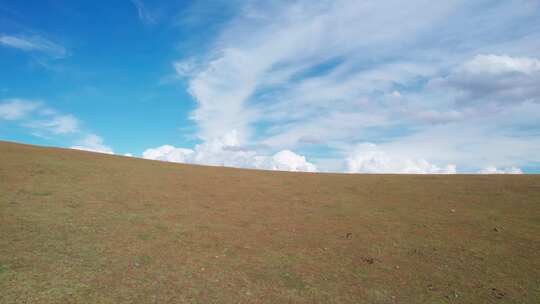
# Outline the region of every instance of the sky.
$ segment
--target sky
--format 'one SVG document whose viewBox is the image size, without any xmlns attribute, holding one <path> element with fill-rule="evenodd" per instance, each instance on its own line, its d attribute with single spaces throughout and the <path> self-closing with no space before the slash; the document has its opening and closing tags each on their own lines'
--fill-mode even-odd
<svg viewBox="0 0 540 304">
<path fill-rule="evenodd" d="M 253 1 L 249 0 L 175 1 L 126 0 L 108 1 L 0 1 L 0 140 L 77 149 L 167 161 L 258 169 L 314 172 L 451 174 L 456 173 L 540 173 L 540 0 L 450 0 L 446 1 L 412 0 Z"/>
</svg>

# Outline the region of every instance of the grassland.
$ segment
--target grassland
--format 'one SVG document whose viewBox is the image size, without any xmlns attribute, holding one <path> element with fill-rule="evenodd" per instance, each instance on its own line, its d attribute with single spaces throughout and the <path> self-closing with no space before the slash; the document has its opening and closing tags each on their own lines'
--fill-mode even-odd
<svg viewBox="0 0 540 304">
<path fill-rule="evenodd" d="M 309 174 L 303 173 L 269 172 L 176 164 L 69 150 L 46 148 L 0 142 L 0 303 L 540 303 L 540 176 L 480 176 L 476 175 L 436 176 Z"/>
</svg>

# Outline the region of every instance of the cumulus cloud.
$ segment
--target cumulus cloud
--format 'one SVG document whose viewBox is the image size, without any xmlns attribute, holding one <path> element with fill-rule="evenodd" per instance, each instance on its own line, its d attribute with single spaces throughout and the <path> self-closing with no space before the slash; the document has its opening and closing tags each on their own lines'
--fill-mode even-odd
<svg viewBox="0 0 540 304">
<path fill-rule="evenodd" d="M 498 168 L 494 166 L 488 166 L 478 171 L 478 173 L 483 174 L 523 174 L 522 170 L 520 168 L 514 167 L 502 168 Z"/>
<path fill-rule="evenodd" d="M 70 147 L 73 149 L 81 150 L 100 153 L 110 154 L 114 154 L 113 150 L 109 146 L 105 145 L 103 139 L 99 136 L 94 134 L 90 134 L 78 141 L 77 145 Z"/>
<path fill-rule="evenodd" d="M 66 49 L 62 46 L 49 40 L 39 36 L 15 36 L 2 34 L 0 37 L 0 44 L 9 47 L 15 48 L 24 51 L 37 51 L 42 52 L 54 57 L 60 58 L 65 57 L 67 53 Z"/>
<path fill-rule="evenodd" d="M 174 162 L 233 167 L 271 170 L 316 172 L 317 169 L 315 165 L 307 161 L 305 157 L 288 150 L 281 151 L 271 156 L 262 155 L 253 150 L 248 149 L 241 146 L 236 131 L 232 131 L 222 136 L 195 146 L 193 149 L 178 148 L 170 145 L 166 145 L 155 148 L 149 149 L 143 152 L 143 158 L 157 160 Z"/>
<path fill-rule="evenodd" d="M 416 174 L 456 174 L 456 166 L 452 164 L 441 167 L 430 163 L 423 159 L 411 159 L 399 157 L 394 157 L 383 151 L 376 145 L 371 143 L 370 143 L 364 143 L 357 146 L 354 151 L 346 160 L 347 166 L 347 171 L 350 173 L 393 173 Z"/>
<path fill-rule="evenodd" d="M 289 171 L 295 171 L 314 172 L 318 171 L 315 165 L 307 161 L 305 157 L 288 150 L 283 150 L 273 155 L 271 163 L 272 165 L 272 170 Z"/>
<path fill-rule="evenodd" d="M 191 161 L 191 158 L 194 153 L 195 152 L 191 149 L 177 148 L 173 146 L 169 145 L 164 145 L 162 146 L 148 149 L 143 152 L 143 158 L 155 160 L 183 163 L 187 163 Z"/>
</svg>

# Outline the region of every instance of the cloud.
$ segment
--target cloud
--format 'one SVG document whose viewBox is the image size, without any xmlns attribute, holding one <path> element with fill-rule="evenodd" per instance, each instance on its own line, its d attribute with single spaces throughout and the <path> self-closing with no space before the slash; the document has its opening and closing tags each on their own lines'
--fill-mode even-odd
<svg viewBox="0 0 540 304">
<path fill-rule="evenodd" d="M 142 0 L 132 0 L 132 2 L 137 10 L 138 16 L 141 21 L 146 24 L 155 24 L 157 21 L 156 17 L 149 11 Z"/>
<path fill-rule="evenodd" d="M 499 55 L 489 54 L 487 55 L 478 55 L 455 68 L 448 76 L 432 80 L 430 84 L 432 90 L 441 90 L 449 92 L 455 99 L 459 106 L 467 105 L 475 107 L 489 105 L 500 107 L 506 107 L 525 102 L 540 102 L 540 60 L 532 57 L 514 57 L 506 55 Z"/>
<path fill-rule="evenodd" d="M 2 34 L 0 37 L 0 44 L 9 47 L 15 48 L 20 50 L 29 52 L 34 51 L 42 52 L 54 57 L 58 58 L 62 58 L 67 56 L 67 52 L 64 47 L 58 44 L 39 36 L 15 36 Z"/>
<path fill-rule="evenodd" d="M 104 144 L 102 138 L 97 135 L 81 129 L 81 121 L 72 114 L 63 114 L 54 109 L 47 106 L 42 102 L 35 101 L 17 98 L 0 100 L 0 121 L 4 120 L 10 123 L 15 123 L 25 128 L 29 128 L 32 134 L 36 136 L 47 138 L 51 136 L 59 136 L 73 138 L 79 138 L 76 145 L 71 148 L 112 154 L 113 150 Z"/>
<path fill-rule="evenodd" d="M 377 143 L 380 148 L 392 155 L 399 155 L 404 158 L 413 159 L 425 159 L 438 164 L 457 164 L 461 172 L 477 172 L 481 168 L 493 165 L 499 167 L 515 166 L 520 167 L 540 162 L 540 140 L 538 140 L 538 128 L 536 123 L 540 114 L 540 103 L 525 103 L 494 114 L 488 113 L 482 116 L 467 120 L 453 123 L 439 125 L 414 131 L 385 142 Z M 345 146 L 344 151 L 349 152 L 348 146 Z"/>
<path fill-rule="evenodd" d="M 143 152 L 143 158 L 155 160 L 183 163 L 187 163 L 191 161 L 191 158 L 194 153 L 194 151 L 190 149 L 179 148 L 169 145 L 164 145 L 162 146 L 148 149 Z"/>
<path fill-rule="evenodd" d="M 256 84 L 257 74 L 262 68 L 256 68 L 257 63 L 251 62 L 239 51 L 232 49 L 223 51 L 228 54 L 211 62 L 206 70 L 197 74 L 189 83 L 189 91 L 198 103 L 198 108 L 192 113 L 191 118 L 197 122 L 201 130 L 200 137 L 204 140 L 209 140 L 223 135 L 223 130 L 237 130 L 242 138 L 246 138 L 248 134 L 247 126 L 256 115 L 243 107 L 245 100 L 252 94 Z"/>
<path fill-rule="evenodd" d="M 317 169 L 315 165 L 307 161 L 305 157 L 288 150 L 284 150 L 277 153 L 272 156 L 272 170 L 289 171 L 317 172 Z"/>
<path fill-rule="evenodd" d="M 23 125 L 40 131 L 44 131 L 56 134 L 67 134 L 76 133 L 80 131 L 79 127 L 80 123 L 76 117 L 70 114 L 62 114 L 52 109 L 47 107 L 41 102 L 17 98 L 1 100 L 0 105 L 0 119 L 11 121 L 17 121 L 22 122 Z"/>
<path fill-rule="evenodd" d="M 143 158 L 149 159 L 183 163 L 187 163 L 218 166 L 271 170 L 317 172 L 316 166 L 308 161 L 302 156 L 287 150 L 281 151 L 271 156 L 262 155 L 253 150 L 247 149 L 240 146 L 238 135 L 234 130 L 223 136 L 198 145 L 193 149 L 177 148 L 170 145 L 166 145 L 155 148 L 149 149 L 143 152 Z"/>
<path fill-rule="evenodd" d="M 199 64 L 193 59 L 195 58 L 191 58 L 186 60 L 181 61 L 177 61 L 173 63 L 173 66 L 177 75 L 180 77 L 186 77 L 193 76 L 193 75 L 197 70 L 199 68 Z"/>
<path fill-rule="evenodd" d="M 522 170 L 520 168 L 514 167 L 504 168 L 500 168 L 500 169 L 494 166 L 488 166 L 479 171 L 478 172 L 478 173 L 483 174 L 523 174 Z"/>
<path fill-rule="evenodd" d="M 383 151 L 376 145 L 371 143 L 370 143 L 365 143 L 357 146 L 354 151 L 347 159 L 347 171 L 350 173 L 394 173 L 417 174 L 456 174 L 456 166 L 451 164 L 441 167 L 430 163 L 423 159 L 410 159 L 398 157 L 394 157 Z"/>
<path fill-rule="evenodd" d="M 442 3 L 424 0 L 408 1 L 406 5 L 399 1 L 321 1 L 316 4 L 301 0 L 292 2 L 247 2 L 234 19 L 226 23 L 209 52 L 175 62 L 176 74 L 186 79 L 190 93 L 197 105 L 190 118 L 198 125 L 198 135 L 206 144 L 222 136 L 226 130 L 237 130 L 240 145 L 265 146 L 272 151 L 303 149 L 308 146 L 327 155 L 326 159 L 318 159 L 316 163 L 332 164 L 351 156 L 350 152 L 358 142 L 374 142 L 387 156 L 374 159 L 386 171 L 451 172 L 449 167 L 433 164 L 458 164 L 461 171 L 474 172 L 489 164 L 500 166 L 522 166 L 538 159 L 534 152 L 540 143 L 538 131 L 540 79 L 538 67 L 540 46 L 538 13 L 526 1 L 516 0 L 494 3 L 453 0 Z M 356 166 L 365 169 L 367 162 Z"/>
<path fill-rule="evenodd" d="M 17 120 L 21 119 L 25 117 L 30 113 L 34 111 L 41 106 L 39 102 L 21 99 L 15 99 L 5 99 L 0 105 L 0 119 L 9 120 Z"/>
<path fill-rule="evenodd" d="M 47 130 L 55 134 L 67 134 L 79 132 L 79 127 L 80 123 L 78 119 L 69 113 L 68 115 L 53 115 L 49 120 L 41 121 L 37 121 L 31 124 L 33 127 Z"/>
<path fill-rule="evenodd" d="M 353 54 L 361 53 L 368 57 L 377 54 L 384 57 L 380 50 L 399 50 L 408 39 L 414 40 L 419 31 L 428 29 L 430 25 L 451 11 L 453 4 L 435 5 L 429 1 L 418 0 L 401 10 L 393 10 L 398 1 L 324 1 L 316 6 L 304 0 L 285 6 L 262 5 L 249 7 L 246 14 L 231 23 L 230 27 L 224 30 L 210 59 L 189 81 L 189 91 L 199 105 L 192 116 L 200 128 L 199 136 L 206 140 L 221 135 L 222 130 L 236 129 L 242 138 L 250 137 L 252 122 L 269 117 L 261 113 L 269 113 L 272 122 L 309 117 L 312 111 L 320 110 L 343 101 L 354 108 L 356 99 L 365 94 L 366 89 L 372 87 L 389 86 L 401 77 L 415 76 L 406 70 L 414 70 L 419 68 L 412 64 L 389 65 L 388 72 L 382 70 L 359 74 L 359 66 L 368 64 L 365 58 L 358 58 Z M 318 67 L 322 68 L 330 62 L 330 73 L 329 78 L 309 77 L 310 72 L 317 73 Z M 270 96 L 269 92 L 277 85 L 281 85 L 279 96 Z M 259 97 L 267 96 L 275 102 L 262 102 Z M 282 107 L 298 109 L 295 111 L 279 111 Z M 415 10 L 415 6 L 423 6 L 425 10 Z M 401 69 L 400 73 L 395 73 L 392 69 Z M 185 75 L 183 68 L 178 74 Z"/>
<path fill-rule="evenodd" d="M 478 55 L 469 61 L 465 63 L 460 67 L 459 71 L 469 74 L 478 74 L 483 75 L 487 74 L 498 75 L 503 75 L 509 73 L 517 73 L 530 74 L 540 72 L 540 60 L 534 58 L 520 57 L 513 57 L 506 55 L 501 55 L 501 56 L 490 54 L 492 55 Z"/>
<path fill-rule="evenodd" d="M 90 134 L 78 141 L 77 145 L 71 147 L 71 149 L 74 149 L 87 151 L 101 153 L 110 154 L 114 154 L 113 149 L 108 146 L 104 144 L 103 139 L 99 136 L 94 134 Z"/>
</svg>

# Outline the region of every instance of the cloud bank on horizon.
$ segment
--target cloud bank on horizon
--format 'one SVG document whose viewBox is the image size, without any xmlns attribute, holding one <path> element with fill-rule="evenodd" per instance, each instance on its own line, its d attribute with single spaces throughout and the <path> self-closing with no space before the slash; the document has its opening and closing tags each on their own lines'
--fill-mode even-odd
<svg viewBox="0 0 540 304">
<path fill-rule="evenodd" d="M 540 61 L 534 57 L 539 48 L 538 22 L 533 22 L 538 1 L 478 2 L 456 1 L 438 2 L 418 0 L 408 2 L 405 8 L 401 1 L 324 1 L 315 5 L 310 1 L 297 1 L 291 4 L 271 5 L 246 4 L 243 12 L 223 29 L 213 49 L 208 54 L 175 62 L 175 67 L 179 75 L 188 79 L 190 93 L 199 105 L 191 116 L 199 126 L 199 136 L 207 142 L 221 136 L 224 130 L 236 130 L 240 142 L 255 143 L 273 149 L 317 148 L 328 149 L 331 155 L 346 156 L 345 163 L 338 171 L 377 173 L 455 173 L 457 167 L 489 173 L 520 173 L 513 167 L 539 161 L 540 149 L 537 130 L 526 128 L 537 125 L 540 111 Z M 243 166 L 247 164 L 226 161 L 226 165 Z M 506 167 L 498 170 L 493 164 Z M 258 167 L 254 159 L 250 165 Z"/>
<path fill-rule="evenodd" d="M 450 0 L 443 3 L 425 0 L 349 1 L 342 0 L 318 1 L 233 1 L 226 4 L 234 13 L 217 23 L 197 15 L 197 22 L 212 24 L 214 30 L 208 46 L 197 52 L 176 57 L 169 65 L 175 74 L 172 83 L 180 83 L 193 100 L 189 119 L 194 126 L 188 135 L 198 139 L 192 146 L 167 142 L 144 149 L 141 154 L 143 158 L 176 162 L 262 169 L 315 172 L 449 174 L 457 173 L 518 174 L 529 168 L 540 169 L 540 0 L 479 1 Z M 24 39 L 5 33 L 0 38 L 0 44 L 25 51 L 43 51 L 58 56 L 67 52 L 65 48 L 43 39 Z M 134 12 L 144 26 L 151 29 L 166 21 L 165 10 L 147 1 L 133 0 Z M 51 133 L 77 127 L 76 118 L 46 116 L 48 120 L 25 125 Z M 113 153 L 100 136 L 88 133 L 71 146 L 83 149 Z M 37 110 L 30 103 L 13 111 L 13 100 L 0 104 L 0 120 L 17 119 Z M 204 11 L 199 9 L 182 13 L 184 19 L 195 22 L 190 13 Z"/>
</svg>

